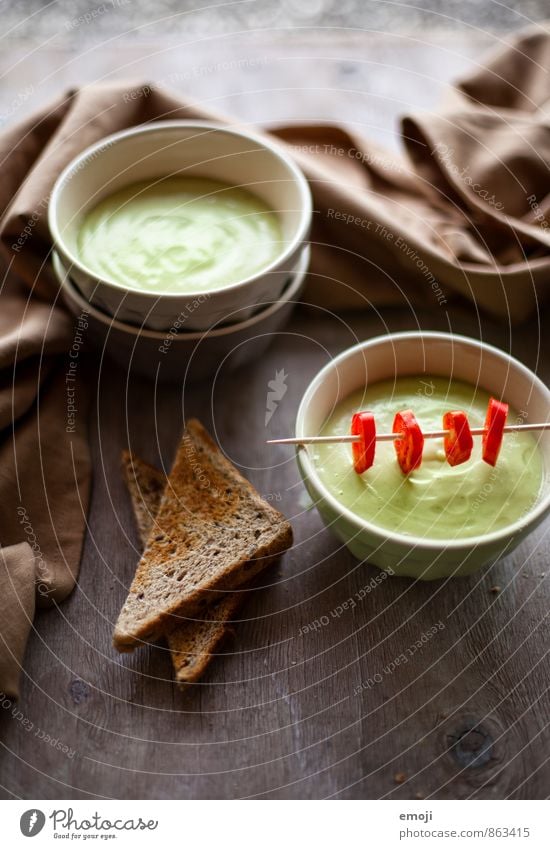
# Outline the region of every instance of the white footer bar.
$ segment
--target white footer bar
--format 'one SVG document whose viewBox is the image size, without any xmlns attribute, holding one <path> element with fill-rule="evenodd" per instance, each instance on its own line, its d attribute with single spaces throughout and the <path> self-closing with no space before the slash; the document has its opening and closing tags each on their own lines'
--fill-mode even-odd
<svg viewBox="0 0 550 849">
<path fill-rule="evenodd" d="M 1 845 L 8 847 L 87 845 L 122 847 L 147 847 L 192 846 L 203 849 L 219 846 L 225 849 L 294 849 L 301 847 L 328 849 L 344 846 L 360 849 L 390 849 L 394 847 L 432 847 L 436 849 L 491 847 L 522 847 L 536 849 L 549 847 L 548 823 L 550 802 L 544 801 L 303 801 L 101 801 L 0 801 Z"/>
</svg>

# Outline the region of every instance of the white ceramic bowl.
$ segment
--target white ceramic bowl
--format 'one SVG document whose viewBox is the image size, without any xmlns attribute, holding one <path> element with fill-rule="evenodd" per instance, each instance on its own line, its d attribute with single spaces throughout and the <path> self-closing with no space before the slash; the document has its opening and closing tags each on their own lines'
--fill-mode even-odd
<svg viewBox="0 0 550 849">
<path fill-rule="evenodd" d="M 232 323 L 213 327 L 209 330 L 192 332 L 179 328 L 177 333 L 169 331 L 162 332 L 139 328 L 106 315 L 88 302 L 75 286 L 57 254 L 53 253 L 52 262 L 54 271 L 61 285 L 61 295 L 70 312 L 76 317 L 84 319 L 84 339 L 89 339 L 94 347 L 134 373 L 160 380 L 199 380 L 214 374 L 219 367 L 233 369 L 259 358 L 267 348 L 277 332 L 284 327 L 297 303 L 304 285 L 310 251 L 305 252 L 297 269 L 288 279 L 287 284 L 278 300 L 261 305 L 253 315 L 243 319 L 241 311 L 234 314 Z"/>
<path fill-rule="evenodd" d="M 65 168 L 54 185 L 49 204 L 49 226 L 55 249 L 83 295 L 99 309 L 124 321 L 158 330 L 168 330 L 174 319 L 190 301 L 199 300 L 185 325 L 191 330 L 204 329 L 239 310 L 252 314 L 258 304 L 277 299 L 304 250 L 311 225 L 311 198 L 306 178 L 281 147 L 254 135 L 208 122 L 173 120 L 138 126 L 109 136 L 84 151 Z M 271 264 L 244 280 L 204 292 L 166 293 L 129 289 L 113 280 L 100 277 L 78 259 L 77 238 L 82 219 L 88 211 L 106 196 L 133 182 L 153 179 L 168 175 L 205 177 L 248 188 L 268 204 L 278 214 L 284 238 L 280 254 Z"/>
<path fill-rule="evenodd" d="M 471 338 L 435 332 L 408 332 L 377 337 L 343 352 L 320 371 L 308 387 L 298 410 L 296 429 L 296 437 L 317 434 L 336 404 L 355 390 L 385 379 L 423 374 L 450 377 L 480 386 L 497 397 L 504 397 L 515 409 L 527 412 L 526 422 L 547 421 L 550 408 L 550 391 L 529 369 L 502 351 Z M 536 505 L 521 520 L 499 531 L 462 540 L 430 540 L 401 535 L 364 520 L 339 503 L 321 481 L 307 447 L 298 448 L 298 463 L 306 486 L 325 522 L 356 556 L 400 576 L 431 579 L 468 574 L 510 552 L 550 512 L 550 432 L 536 433 L 545 467 L 543 488 Z"/>
</svg>

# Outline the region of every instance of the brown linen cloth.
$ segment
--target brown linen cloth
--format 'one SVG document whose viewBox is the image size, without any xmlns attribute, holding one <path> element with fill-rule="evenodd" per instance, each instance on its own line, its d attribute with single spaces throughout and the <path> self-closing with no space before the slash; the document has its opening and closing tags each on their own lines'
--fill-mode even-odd
<svg viewBox="0 0 550 849">
<path fill-rule="evenodd" d="M 17 697 L 22 660 L 36 605 L 58 603 L 72 590 L 77 576 L 86 517 L 90 475 L 86 425 L 86 393 L 78 386 L 72 403 L 78 408 L 73 421 L 68 419 L 67 368 L 62 353 L 70 346 L 74 335 L 71 320 L 63 311 L 44 301 L 29 298 L 29 289 L 17 280 L 4 281 L 0 298 L 0 506 L 0 693 Z"/>
<path fill-rule="evenodd" d="M 550 102 L 550 37 L 538 30 L 522 35 L 454 90 L 454 103 L 438 114 L 428 114 L 403 120 L 404 157 L 391 157 L 355 134 L 334 126 L 291 126 L 272 131 L 291 151 L 309 178 L 314 198 L 313 265 L 306 300 L 333 309 L 413 302 L 444 307 L 457 292 L 497 315 L 519 320 L 529 315 L 550 287 L 550 131 L 545 110 Z M 0 137 L 0 242 L 21 282 L 3 286 L 0 316 L 0 414 L 3 427 L 0 444 L 0 560 L 4 573 L 4 592 L 0 598 L 0 691 L 16 696 L 20 666 L 35 604 L 31 584 L 37 583 L 39 600 L 61 600 L 76 581 L 87 506 L 89 460 L 82 412 L 77 417 L 76 433 L 67 432 L 67 391 L 60 354 L 70 346 L 74 333 L 71 322 L 55 304 L 58 292 L 47 263 L 50 246 L 46 215 L 49 193 L 60 170 L 81 150 L 110 133 L 140 123 L 169 118 L 223 118 L 150 85 L 128 86 L 94 85 L 71 92 Z M 83 405 L 85 386 L 79 385 Z"/>
</svg>

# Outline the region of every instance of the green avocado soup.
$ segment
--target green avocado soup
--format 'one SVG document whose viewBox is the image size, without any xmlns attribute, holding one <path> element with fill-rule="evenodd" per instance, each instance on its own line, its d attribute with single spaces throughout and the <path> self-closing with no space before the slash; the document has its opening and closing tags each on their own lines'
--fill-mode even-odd
<svg viewBox="0 0 550 849">
<path fill-rule="evenodd" d="M 393 442 L 377 442 L 374 465 L 362 475 L 356 474 L 353 468 L 350 444 L 313 445 L 313 460 L 321 480 L 339 502 L 362 519 L 397 533 L 430 539 L 461 539 L 489 533 L 503 528 L 522 518 L 534 505 L 540 492 L 543 475 L 542 457 L 533 434 L 516 432 L 505 435 L 496 466 L 492 467 L 481 460 L 481 436 L 474 436 L 474 446 L 470 460 L 452 468 L 446 460 L 442 439 L 425 439 L 422 465 L 406 477 L 399 468 Z M 322 429 L 321 436 L 349 434 L 352 414 L 360 410 L 373 411 L 378 434 L 391 432 L 394 415 L 400 410 L 412 409 L 423 431 L 442 430 L 442 415 L 448 410 L 465 410 L 472 428 L 483 426 L 490 395 L 483 390 L 465 383 L 433 377 L 419 376 L 376 383 L 351 395 L 338 404 Z M 507 424 L 522 423 L 524 419 L 510 408 Z"/>
<path fill-rule="evenodd" d="M 164 293 L 206 292 L 240 282 L 265 268 L 282 252 L 284 245 L 280 223 L 276 213 L 254 194 L 246 189 L 204 178 L 169 177 L 152 182 L 145 181 L 132 184 L 106 197 L 85 215 L 78 232 L 77 250 L 80 260 L 94 273 L 130 289 Z"/>
</svg>

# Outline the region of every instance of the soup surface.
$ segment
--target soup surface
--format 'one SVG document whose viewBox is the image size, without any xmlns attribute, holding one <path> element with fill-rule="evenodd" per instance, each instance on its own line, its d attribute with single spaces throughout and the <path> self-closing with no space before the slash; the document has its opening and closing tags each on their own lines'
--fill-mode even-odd
<svg viewBox="0 0 550 849">
<path fill-rule="evenodd" d="M 337 500 L 358 516 L 397 533 L 436 539 L 460 539 L 496 531 L 518 520 L 534 505 L 541 487 L 543 471 L 542 457 L 532 433 L 510 433 L 505 436 L 496 466 L 492 467 L 481 460 L 481 436 L 474 436 L 474 447 L 470 460 L 453 468 L 447 463 L 442 439 L 425 439 L 422 465 L 406 477 L 399 469 L 393 442 L 377 442 L 374 465 L 362 475 L 357 475 L 353 469 L 350 444 L 312 446 L 314 461 L 321 479 Z M 490 396 L 483 390 L 464 383 L 423 376 L 380 382 L 353 394 L 338 404 L 322 429 L 322 435 L 349 434 L 352 413 L 366 409 L 374 413 L 377 433 L 391 432 L 394 415 L 400 410 L 412 409 L 423 431 L 442 430 L 442 415 L 449 410 L 465 410 L 472 428 L 483 426 Z M 510 408 L 507 424 L 520 424 L 524 419 Z"/>
<path fill-rule="evenodd" d="M 135 183 L 106 197 L 86 214 L 79 231 L 77 245 L 80 260 L 98 275 L 133 289 L 173 293 L 184 292 L 202 292 L 230 285 L 246 278 L 266 267 L 280 254 L 284 246 L 278 216 L 261 199 L 246 189 L 203 178 L 170 177 L 154 182 Z"/>
</svg>

